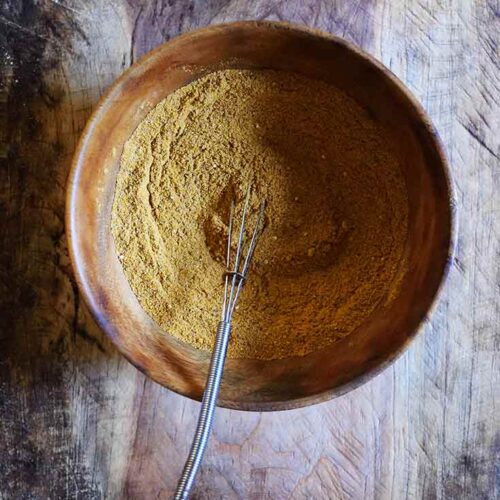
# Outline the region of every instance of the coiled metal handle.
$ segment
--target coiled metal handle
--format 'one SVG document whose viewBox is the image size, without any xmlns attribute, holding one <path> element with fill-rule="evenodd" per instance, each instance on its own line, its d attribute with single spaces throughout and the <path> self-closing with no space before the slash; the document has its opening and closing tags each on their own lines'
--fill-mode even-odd
<svg viewBox="0 0 500 500">
<path fill-rule="evenodd" d="M 226 321 L 220 321 L 218 326 L 214 349 L 211 359 L 207 381 L 195 434 L 188 458 L 186 462 L 174 496 L 174 500 L 183 500 L 187 499 L 202 459 L 208 440 L 213 420 L 214 412 L 224 367 L 225 358 L 231 331 L 231 323 Z"/>
</svg>

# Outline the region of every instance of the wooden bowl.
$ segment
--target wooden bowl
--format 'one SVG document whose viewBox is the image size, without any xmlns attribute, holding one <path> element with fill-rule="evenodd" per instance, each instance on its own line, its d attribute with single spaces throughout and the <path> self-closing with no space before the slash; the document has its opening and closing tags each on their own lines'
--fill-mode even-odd
<svg viewBox="0 0 500 500">
<path fill-rule="evenodd" d="M 378 62 L 346 41 L 327 34 L 288 24 L 263 22 L 241 22 L 206 28 L 180 36 L 149 53 L 120 77 L 102 99 L 89 121 L 75 154 L 69 183 L 66 214 L 70 253 L 79 287 L 98 323 L 119 349 L 134 365 L 159 383 L 183 395 L 199 400 L 202 394 L 210 356 L 162 332 L 140 306 L 126 279 L 116 254 L 110 227 L 112 204 L 122 148 L 139 123 L 156 104 L 174 90 L 212 70 L 229 67 L 246 68 L 268 68 L 295 72 L 331 83 L 347 92 L 366 108 L 374 118 L 390 130 L 406 177 L 409 200 L 409 233 L 407 243 L 410 270 L 404 278 L 400 294 L 387 306 L 378 310 L 351 335 L 328 348 L 304 357 L 269 361 L 227 359 L 219 406 L 248 410 L 281 410 L 317 403 L 342 394 L 373 377 L 403 352 L 432 308 L 449 264 L 454 242 L 454 206 L 450 178 L 444 154 L 435 132 L 421 107 L 397 78 Z"/>
</svg>

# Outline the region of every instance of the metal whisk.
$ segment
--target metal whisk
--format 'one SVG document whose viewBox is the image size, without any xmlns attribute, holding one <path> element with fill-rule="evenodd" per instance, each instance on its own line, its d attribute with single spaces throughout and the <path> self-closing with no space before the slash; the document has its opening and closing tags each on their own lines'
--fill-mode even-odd
<svg viewBox="0 0 500 500">
<path fill-rule="evenodd" d="M 265 204 L 264 200 L 260 205 L 257 221 L 244 257 L 245 237 L 245 225 L 248 211 L 250 196 L 250 187 L 246 194 L 242 215 L 234 263 L 231 260 L 231 248 L 234 213 L 234 203 L 231 203 L 229 219 L 226 261 L 226 271 L 224 275 L 224 292 L 221 319 L 218 325 L 214 349 L 212 355 L 206 384 L 196 430 L 192 445 L 174 496 L 175 500 L 183 500 L 187 498 L 192 487 L 204 453 L 213 421 L 214 412 L 225 362 L 226 354 L 231 331 L 231 323 L 237 300 L 246 279 L 257 241 L 263 227 Z"/>
</svg>

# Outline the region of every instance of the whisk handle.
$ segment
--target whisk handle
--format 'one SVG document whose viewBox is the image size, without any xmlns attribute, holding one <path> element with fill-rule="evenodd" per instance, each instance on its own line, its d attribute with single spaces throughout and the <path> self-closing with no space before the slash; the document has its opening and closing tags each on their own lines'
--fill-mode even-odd
<svg viewBox="0 0 500 500">
<path fill-rule="evenodd" d="M 189 496 L 189 492 L 192 487 L 204 453 L 208 440 L 213 420 L 216 403 L 223 372 L 227 349 L 231 331 L 231 322 L 219 321 L 213 354 L 211 358 L 207 380 L 202 402 L 196 430 L 188 458 L 186 462 L 180 479 L 177 486 L 174 498 L 176 500 L 186 500 Z"/>
</svg>

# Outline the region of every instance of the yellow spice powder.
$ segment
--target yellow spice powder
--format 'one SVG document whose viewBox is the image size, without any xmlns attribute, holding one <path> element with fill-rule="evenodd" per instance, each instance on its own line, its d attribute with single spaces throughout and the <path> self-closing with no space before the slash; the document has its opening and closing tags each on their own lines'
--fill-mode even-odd
<svg viewBox="0 0 500 500">
<path fill-rule="evenodd" d="M 352 98 L 330 85 L 294 74 L 271 71 L 224 70 L 211 73 L 171 94 L 154 108 L 126 143 L 121 160 L 112 214 L 112 233 L 128 280 L 142 307 L 166 332 L 198 348 L 211 350 L 221 309 L 224 252 L 231 198 L 240 203 L 249 184 L 254 187 L 250 206 L 255 214 L 260 200 L 267 199 L 265 227 L 235 317 L 229 352 L 230 357 L 266 359 L 300 356 L 320 349 L 351 333 L 397 290 L 397 283 L 404 267 L 404 250 L 407 231 L 407 193 L 398 162 L 386 132 Z"/>
</svg>

